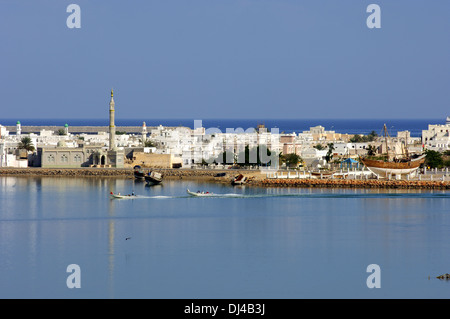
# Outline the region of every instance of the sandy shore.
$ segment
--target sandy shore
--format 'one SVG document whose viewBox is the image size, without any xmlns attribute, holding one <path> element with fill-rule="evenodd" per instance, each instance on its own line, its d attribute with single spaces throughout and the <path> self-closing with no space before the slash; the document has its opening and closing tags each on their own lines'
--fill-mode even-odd
<svg viewBox="0 0 450 319">
<path fill-rule="evenodd" d="M 359 180 L 351 179 L 347 180 L 343 179 L 267 179 L 265 174 L 258 170 L 214 170 L 192 169 L 154 169 L 164 174 L 164 179 L 176 180 L 181 179 L 198 180 L 222 183 L 230 183 L 232 178 L 239 174 L 243 174 L 249 178 L 248 185 L 254 186 L 271 187 L 305 187 L 358 188 L 393 188 L 416 189 L 450 189 L 450 181 L 423 181 L 413 180 L 409 181 L 403 180 Z M 0 176 L 56 176 L 91 177 L 111 177 L 134 178 L 133 172 L 133 168 L 75 168 L 71 169 L 67 168 L 0 168 Z M 221 173 L 225 173 L 224 177 L 215 177 Z"/>
</svg>

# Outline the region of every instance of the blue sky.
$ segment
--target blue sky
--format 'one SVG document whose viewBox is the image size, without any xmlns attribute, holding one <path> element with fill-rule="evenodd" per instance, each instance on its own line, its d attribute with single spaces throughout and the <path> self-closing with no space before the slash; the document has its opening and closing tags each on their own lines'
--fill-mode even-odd
<svg viewBox="0 0 450 319">
<path fill-rule="evenodd" d="M 29 0 L 0 0 L 0 84 L 1 118 L 104 118 L 108 116 L 109 90 L 115 88 L 116 118 L 352 118 L 444 118 L 450 114 L 450 1 L 430 1 L 292 0 L 144 0 L 127 1 L 107 0 Z M 381 6 L 381 29 L 368 29 L 366 8 L 371 2 Z M 81 29 L 68 29 L 66 7 L 73 2 L 81 7 Z"/>
</svg>

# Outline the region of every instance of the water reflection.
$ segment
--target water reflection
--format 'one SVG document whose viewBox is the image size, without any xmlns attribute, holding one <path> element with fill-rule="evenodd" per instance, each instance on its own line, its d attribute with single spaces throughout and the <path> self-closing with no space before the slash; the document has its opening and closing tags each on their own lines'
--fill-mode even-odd
<svg viewBox="0 0 450 319">
<path fill-rule="evenodd" d="M 115 252 L 114 248 L 115 240 L 114 236 L 115 230 L 114 218 L 114 213 L 115 207 L 113 201 L 109 201 L 108 214 L 110 218 L 108 226 L 108 269 L 109 275 L 108 279 L 109 286 L 110 298 L 114 298 L 114 264 Z M 114 192 L 115 186 L 112 181 L 109 184 L 109 193 Z"/>
</svg>

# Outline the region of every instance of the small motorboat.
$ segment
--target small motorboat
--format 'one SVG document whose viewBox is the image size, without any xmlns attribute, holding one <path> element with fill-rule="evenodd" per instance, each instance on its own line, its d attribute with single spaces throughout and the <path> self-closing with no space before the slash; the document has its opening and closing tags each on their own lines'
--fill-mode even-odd
<svg viewBox="0 0 450 319">
<path fill-rule="evenodd" d="M 215 196 L 215 194 L 210 192 L 203 192 L 197 191 L 199 192 L 193 192 L 188 189 L 187 188 L 187 193 L 193 196 L 202 197 Z"/>
<path fill-rule="evenodd" d="M 111 198 L 122 199 L 132 199 L 137 197 L 134 193 L 126 195 L 122 195 L 119 193 L 115 194 L 112 192 L 110 192 L 110 196 Z"/>
</svg>

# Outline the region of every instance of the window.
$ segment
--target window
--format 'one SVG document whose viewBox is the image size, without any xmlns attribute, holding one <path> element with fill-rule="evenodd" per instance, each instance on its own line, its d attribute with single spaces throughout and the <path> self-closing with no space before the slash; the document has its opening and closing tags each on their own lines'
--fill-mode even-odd
<svg viewBox="0 0 450 319">
<path fill-rule="evenodd" d="M 68 158 L 66 154 L 62 154 L 64 155 L 61 155 L 61 162 L 66 163 L 64 162 L 68 162 Z"/>
<path fill-rule="evenodd" d="M 47 161 L 50 162 L 55 162 L 55 156 L 53 154 L 49 154 L 47 157 Z"/>
<path fill-rule="evenodd" d="M 74 157 L 74 162 L 79 162 L 77 163 L 81 162 L 81 155 L 80 154 L 76 154 Z"/>
</svg>

